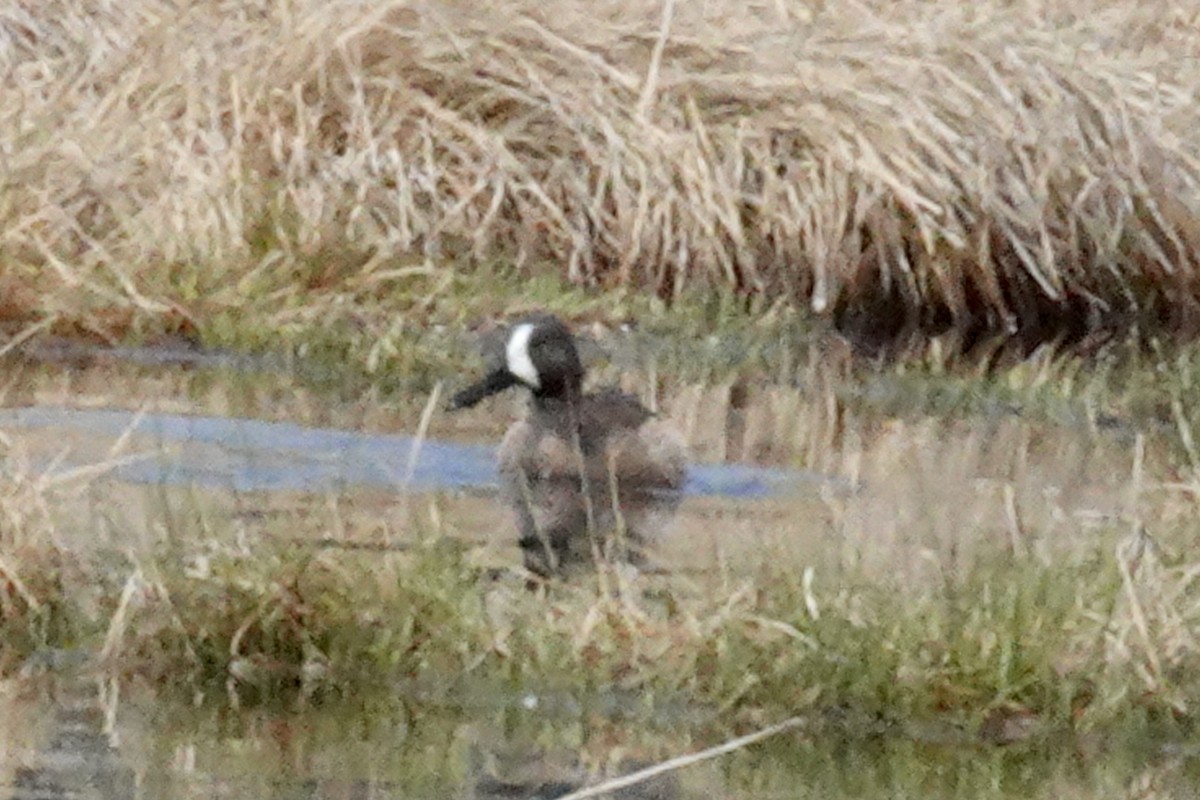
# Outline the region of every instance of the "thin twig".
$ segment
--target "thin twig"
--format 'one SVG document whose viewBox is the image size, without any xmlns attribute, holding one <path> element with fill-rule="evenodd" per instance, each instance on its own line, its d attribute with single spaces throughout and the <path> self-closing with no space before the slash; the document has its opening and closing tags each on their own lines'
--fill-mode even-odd
<svg viewBox="0 0 1200 800">
<path fill-rule="evenodd" d="M 795 716 L 756 732 L 735 738 L 724 743 L 695 753 L 676 757 L 660 763 L 562 796 L 559 800 L 582 800 L 641 783 L 660 775 L 712 759 L 744 748 L 765 739 L 802 726 L 808 722 L 808 717 Z"/>
</svg>

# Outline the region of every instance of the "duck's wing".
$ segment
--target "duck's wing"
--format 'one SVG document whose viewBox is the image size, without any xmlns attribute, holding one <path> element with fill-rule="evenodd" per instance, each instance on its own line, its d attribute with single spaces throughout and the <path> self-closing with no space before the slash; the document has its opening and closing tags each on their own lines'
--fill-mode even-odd
<svg viewBox="0 0 1200 800">
<path fill-rule="evenodd" d="M 610 434 L 606 449 L 608 471 L 617 477 L 623 490 L 645 487 L 651 491 L 682 490 L 686 476 L 688 457 L 686 445 L 676 430 L 665 420 L 651 419 L 634 429 L 625 429 Z"/>
<path fill-rule="evenodd" d="M 658 418 L 635 397 L 613 387 L 587 396 L 583 411 L 583 430 L 602 432 L 609 469 L 626 484 L 681 488 L 686 474 L 687 449 L 682 439 L 669 423 Z"/>
<path fill-rule="evenodd" d="M 606 461 L 609 467 L 606 477 L 597 483 L 607 491 L 600 503 L 607 501 L 606 510 L 611 509 L 614 520 L 628 532 L 629 540 L 637 544 L 646 544 L 664 537 L 669 532 L 682 497 L 688 459 L 686 446 L 677 432 L 665 421 L 651 419 L 635 430 L 620 431 L 611 436 L 605 449 Z"/>
<path fill-rule="evenodd" d="M 615 388 L 609 388 L 584 396 L 581 410 L 580 429 L 585 432 L 598 434 L 606 436 L 636 430 L 654 416 L 637 398 Z"/>
</svg>

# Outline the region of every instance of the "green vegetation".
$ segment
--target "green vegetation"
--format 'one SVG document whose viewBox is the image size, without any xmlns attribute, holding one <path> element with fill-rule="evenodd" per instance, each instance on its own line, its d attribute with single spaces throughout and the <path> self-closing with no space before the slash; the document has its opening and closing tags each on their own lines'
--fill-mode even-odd
<svg viewBox="0 0 1200 800">
<path fill-rule="evenodd" d="M 10 675 L 48 648 L 81 648 L 100 655 L 96 668 L 170 692 L 256 703 L 326 702 L 367 692 L 414 686 L 428 701 L 452 704 L 466 686 L 501 695 L 543 690 L 588 698 L 610 685 L 642 697 L 646 715 L 683 697 L 735 729 L 798 713 L 849 715 L 896 729 L 944 724 L 969 741 L 991 715 L 1029 714 L 1040 736 L 1125 725 L 1148 726 L 1165 738 L 1188 729 L 1200 691 L 1195 641 L 1194 482 L 1171 475 L 1187 458 L 1167 437 L 1140 438 L 1084 425 L 1065 426 L 1048 414 L 951 414 L 872 408 L 831 380 L 821 391 L 772 389 L 744 404 L 746 453 L 758 447 L 749 431 L 763 409 L 792 409 L 758 434 L 771 439 L 773 458 L 859 482 L 858 491 L 818 490 L 768 506 L 691 506 L 664 545 L 664 559 L 683 558 L 679 575 L 600 574 L 596 579 L 526 591 L 511 540 L 489 500 L 482 510 L 455 496 L 394 500 L 383 513 L 363 495 L 300 498 L 277 507 L 266 497 L 127 488 L 112 496 L 83 475 L 78 485 L 17 476 L 1 503 L 8 525 L 1 549 L 4 640 L 0 666 Z M 401 544 L 398 553 L 318 547 L 330 535 L 356 545 Z M 20 465 L 23 440 L 9 441 L 9 462 Z M 447 436 L 452 419 L 439 418 L 432 431 Z M 664 406 L 681 419 L 687 412 L 668 396 Z"/>
<path fill-rule="evenodd" d="M 633 346 L 669 334 L 632 364 L 600 359 L 600 377 L 658 393 L 661 407 L 687 433 L 699 457 L 741 457 L 814 470 L 858 484 L 857 492 L 827 486 L 771 504 L 688 504 L 663 553 L 677 574 L 629 576 L 614 572 L 529 593 L 514 568 L 520 560 L 494 505 L 452 496 L 375 499 L 357 493 L 279 500 L 264 496 L 115 487 L 83 474 L 76 481 L 48 479 L 27 465 L 28 438 L 14 430 L 4 444 L 9 473 L 0 503 L 0 674 L 8 678 L 56 672 L 59 649 L 90 654 L 88 670 L 158 696 L 213 705 L 342 713 L 371 697 L 397 697 L 471 718 L 522 697 L 569 698 L 566 720 L 540 709 L 544 724 L 591 729 L 610 691 L 631 698 L 618 714 L 619 742 L 646 730 L 654 760 L 678 753 L 679 730 L 653 737 L 656 721 L 682 705 L 698 717 L 684 724 L 693 749 L 794 715 L 806 716 L 804 762 L 814 796 L 851 795 L 875 785 L 911 793 L 935 777 L 917 767 L 931 761 L 982 796 L 1039 795 L 1020 786 L 1075 786 L 1076 777 L 1044 749 L 1127 753 L 1130 761 L 1088 779 L 1114 786 L 1139 769 L 1187 783 L 1186 762 L 1160 763 L 1164 750 L 1193 735 L 1199 690 L 1195 471 L 1191 429 L 1195 350 L 1129 346 L 1081 362 L 1050 350 L 1010 368 L 943 354 L 934 343 L 894 364 L 874 363 L 806 344 L 801 322 L 728 313 L 728 324 L 708 328 L 711 310 L 685 304 L 630 336 Z M 412 431 L 426 395 L 372 402 L 370 413 L 304 372 L 233 375 L 200 371 L 165 382 L 156 370 L 117 366 L 67 374 L 66 398 L 99 396 L 110 404 L 267 414 L 285 419 Z M 436 437 L 494 435 L 506 416 L 494 407 L 468 416 L 435 415 L 428 433 Z M 25 366 L 8 391 L 16 403 L 64 380 L 55 370 Z M 464 344 L 434 373 L 444 334 L 429 331 L 419 352 L 433 379 L 448 377 L 470 350 Z M 733 784 L 785 786 L 795 775 L 745 766 L 724 775 Z M 854 782 L 826 747 L 833 742 L 838 757 L 871 765 Z M 356 365 L 329 363 L 354 386 L 372 382 Z M 317 547 L 329 537 L 396 552 Z M 744 356 L 735 363 L 703 333 L 716 332 Z M 545 304 L 560 308 L 576 301 L 570 293 Z M 1005 755 L 977 755 L 1011 740 Z"/>
<path fill-rule="evenodd" d="M 103 646 L 110 668 L 120 675 L 150 680 L 167 692 L 234 690 L 241 701 L 335 696 L 413 684 L 429 699 L 449 704 L 463 687 L 491 686 L 498 696 L 524 691 L 571 691 L 585 698 L 609 686 L 638 692 L 651 715 L 657 701 L 685 697 L 702 708 L 721 709 L 729 726 L 795 712 L 846 709 L 900 726 L 941 716 L 970 729 L 988 709 L 1012 702 L 1037 712 L 1053 730 L 1130 721 L 1130 715 L 1184 724 L 1199 689 L 1189 631 L 1194 628 L 1194 563 L 1149 559 L 1124 581 L 1110 535 L 1069 547 L 1072 556 L 1049 563 L 1032 556 L 999 558 L 939 576 L 923 587 L 865 580 L 862 568 L 820 568 L 810 589 L 795 574 L 803 565 L 774 558 L 721 594 L 667 584 L 645 595 L 647 577 L 607 595 L 588 585 L 553 586 L 543 595 L 521 589 L 515 579 L 495 584 L 443 539 L 385 559 L 298 546 L 291 537 L 263 536 L 249 548 L 207 521 L 201 530 L 178 529 L 144 562 L 115 582 L 99 568 L 80 577 L 106 584 L 93 591 L 52 581 L 25 587 L 25 604 L 5 603 L 5 662 L 14 666 L 35 647 Z M 46 544 L 42 553 L 27 552 L 21 564 L 30 574 L 58 575 L 60 552 Z M 1074 707 L 1085 689 L 1094 695 L 1086 707 Z M 286 518 L 277 528 L 295 530 L 296 520 Z"/>
<path fill-rule="evenodd" d="M 1198 23 L 1193 12 L 1138 4 L 904 2 L 826 3 L 572 3 L 372 4 L 205 2 L 140 1 L 134 11 L 49 0 L 33 11 L 1 12 L 0 175 L 0 326 L 12 346 L 57 336 L 108 344 L 173 340 L 262 357 L 266 375 L 202 371 L 168 388 L 137 368 L 110 367 L 87 392 L 107 403 L 270 415 L 408 431 L 438 382 L 477 362 L 469 328 L 537 306 L 604 329 L 600 379 L 629 382 L 681 425 L 700 459 L 759 460 L 841 477 L 855 492 L 822 486 L 777 508 L 695 507 L 670 543 L 688 568 L 663 576 L 613 574 L 529 593 L 485 533 L 501 535 L 494 512 L 467 514 L 463 497 L 405 498 L 383 512 L 352 492 L 268 510 L 268 498 L 119 490 L 88 475 L 53 480 L 27 464 L 20 437 L 0 439 L 0 677 L 31 676 L 62 650 L 90 653 L 90 670 L 167 693 L 253 705 L 324 705 L 399 688 L 451 708 L 467 689 L 503 697 L 535 690 L 587 699 L 610 685 L 639 696 L 643 725 L 680 698 L 711 716 L 699 739 L 806 714 L 821 733 L 869 747 L 883 729 L 919 749 L 931 730 L 950 745 L 1108 736 L 1164 743 L 1192 735 L 1200 696 L 1195 505 L 1200 497 L 1200 349 L 1171 337 L 1195 328 L 1200 198 Z M 434 416 L 430 436 L 494 434 L 500 418 Z M 14 363 L 6 400 L 40 402 L 38 367 Z M 403 552 L 366 553 L 316 547 L 315 541 L 350 531 L 372 545 L 403 543 Z M 962 768 L 964 794 L 997 778 L 975 761 Z M 913 794 L 923 777 L 897 768 L 896 784 Z M 67 374 L 68 399 L 88 378 Z"/>
</svg>

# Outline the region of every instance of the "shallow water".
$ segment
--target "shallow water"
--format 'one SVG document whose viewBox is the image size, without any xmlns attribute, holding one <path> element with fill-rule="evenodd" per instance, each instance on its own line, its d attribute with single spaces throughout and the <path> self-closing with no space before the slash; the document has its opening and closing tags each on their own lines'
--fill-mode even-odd
<svg viewBox="0 0 1200 800">
<path fill-rule="evenodd" d="M 638 718 L 635 701 L 582 703 L 562 697 L 553 710 L 536 707 L 526 694 L 475 705 L 471 713 L 424 704 L 420 697 L 361 698 L 329 710 L 316 707 L 285 713 L 195 709 L 158 703 L 151 692 L 99 695 L 82 680 L 69 684 L 60 676 L 53 689 L 0 700 L 0 795 L 17 800 L 42 800 L 206 797 L 228 799 L 405 798 L 409 800 L 542 800 L 561 797 L 733 738 L 715 733 L 702 716 L 664 714 L 656 721 Z M 762 741 L 713 757 L 682 763 L 603 796 L 631 800 L 765 800 L 791 798 L 1065 798 L 1122 797 L 1192 798 L 1200 787 L 1200 753 L 1177 746 L 1155 747 L 1082 736 L 997 749 L 983 747 L 961 732 L 921 738 L 905 730 L 872 722 L 816 717 Z M 1136 793 L 1139 787 L 1154 787 L 1153 795 Z"/>
<path fill-rule="evenodd" d="M 282 529 L 298 538 L 334 535 L 340 543 L 376 543 L 412 533 L 414 508 L 446 529 L 477 540 L 485 563 L 519 563 L 510 527 L 497 522 L 492 444 L 512 414 L 499 405 L 457 418 L 435 415 L 426 438 L 415 439 L 422 403 L 399 407 L 364 399 L 360 405 L 333 403 L 278 375 L 232 379 L 245 365 L 189 363 L 189 371 L 116 365 L 36 370 L 14 389 L 0 419 L 8 473 L 66 486 L 78 479 L 86 488 L 55 506 L 56 521 L 82 546 L 137 553 L 140 537 L 183 536 L 230 519 L 247 542 Z M 602 779 L 733 739 L 715 710 L 692 707 L 687 697 L 655 698 L 653 708 L 620 693 L 547 693 L 533 686 L 505 696 L 457 691 L 454 705 L 403 688 L 387 698 L 362 698 L 285 713 L 231 711 L 223 698 L 208 697 L 199 711 L 130 686 L 120 695 L 87 675 L 87 654 L 46 654 L 27 663 L 31 682 L 0 691 L 0 796 L 23 800 L 77 797 L 361 798 L 551 798 Z M 701 571 L 697 592 L 732 592 L 744 566 L 788 552 L 797 564 L 824 567 L 844 561 L 881 580 L 917 583 L 940 569 L 931 554 L 1007 546 L 1052 554 L 1072 537 L 1093 535 L 1140 501 L 1126 480 L 1136 459 L 1128 442 L 1006 417 L 957 423 L 936 419 L 856 418 L 827 393 L 811 395 L 776 387 L 736 404 L 728 387 L 685 387 L 662 402 L 698 455 L 676 529 L 664 545 L 669 564 Z M 984 745 L 977 732 L 935 722 L 898 725 L 834 714 L 821 716 L 774 738 L 677 771 L 618 796 L 630 798 L 951 797 L 1014 798 L 1123 796 L 1142 784 L 1164 797 L 1200 797 L 1196 752 L 1180 742 L 1114 741 L 1060 733 L 1001 749 Z"/>
<path fill-rule="evenodd" d="M 38 465 L 59 473 L 97 462 L 93 460 L 123 438 L 122 453 L 109 474 L 118 480 L 140 484 L 207 487 L 243 492 L 284 490 L 322 492 L 360 487 L 421 491 L 494 488 L 496 482 L 494 445 L 421 440 L 414 437 L 306 427 L 290 423 L 238 418 L 102 409 L 30 407 L 0 410 L 0 431 L 34 430 L 58 447 L 57 457 L 43 459 Z M 757 498 L 796 492 L 806 485 L 846 486 L 847 482 L 832 476 L 739 464 L 692 464 L 683 495 L 737 498 Z"/>
</svg>

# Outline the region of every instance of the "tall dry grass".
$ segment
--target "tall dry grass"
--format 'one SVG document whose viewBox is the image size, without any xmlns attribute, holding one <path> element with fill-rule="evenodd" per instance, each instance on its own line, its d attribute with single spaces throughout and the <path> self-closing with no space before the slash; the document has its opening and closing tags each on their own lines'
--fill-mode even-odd
<svg viewBox="0 0 1200 800">
<path fill-rule="evenodd" d="M 102 331 L 140 320 L 205 322 L 216 311 L 246 308 L 278 325 L 354 320 L 411 276 L 437 276 L 469 264 L 559 265 L 570 282 L 649 287 L 666 297 L 716 285 L 817 309 L 865 330 L 928 322 L 1032 331 L 1066 322 L 1082 327 L 1129 314 L 1183 324 L 1196 315 L 1200 196 L 1200 13 L 1188 4 L 1164 2 L 773 2 L 405 2 L 340 0 L 77 3 L 15 2 L 0 10 L 0 253 L 7 320 L 49 316 Z"/>
</svg>

